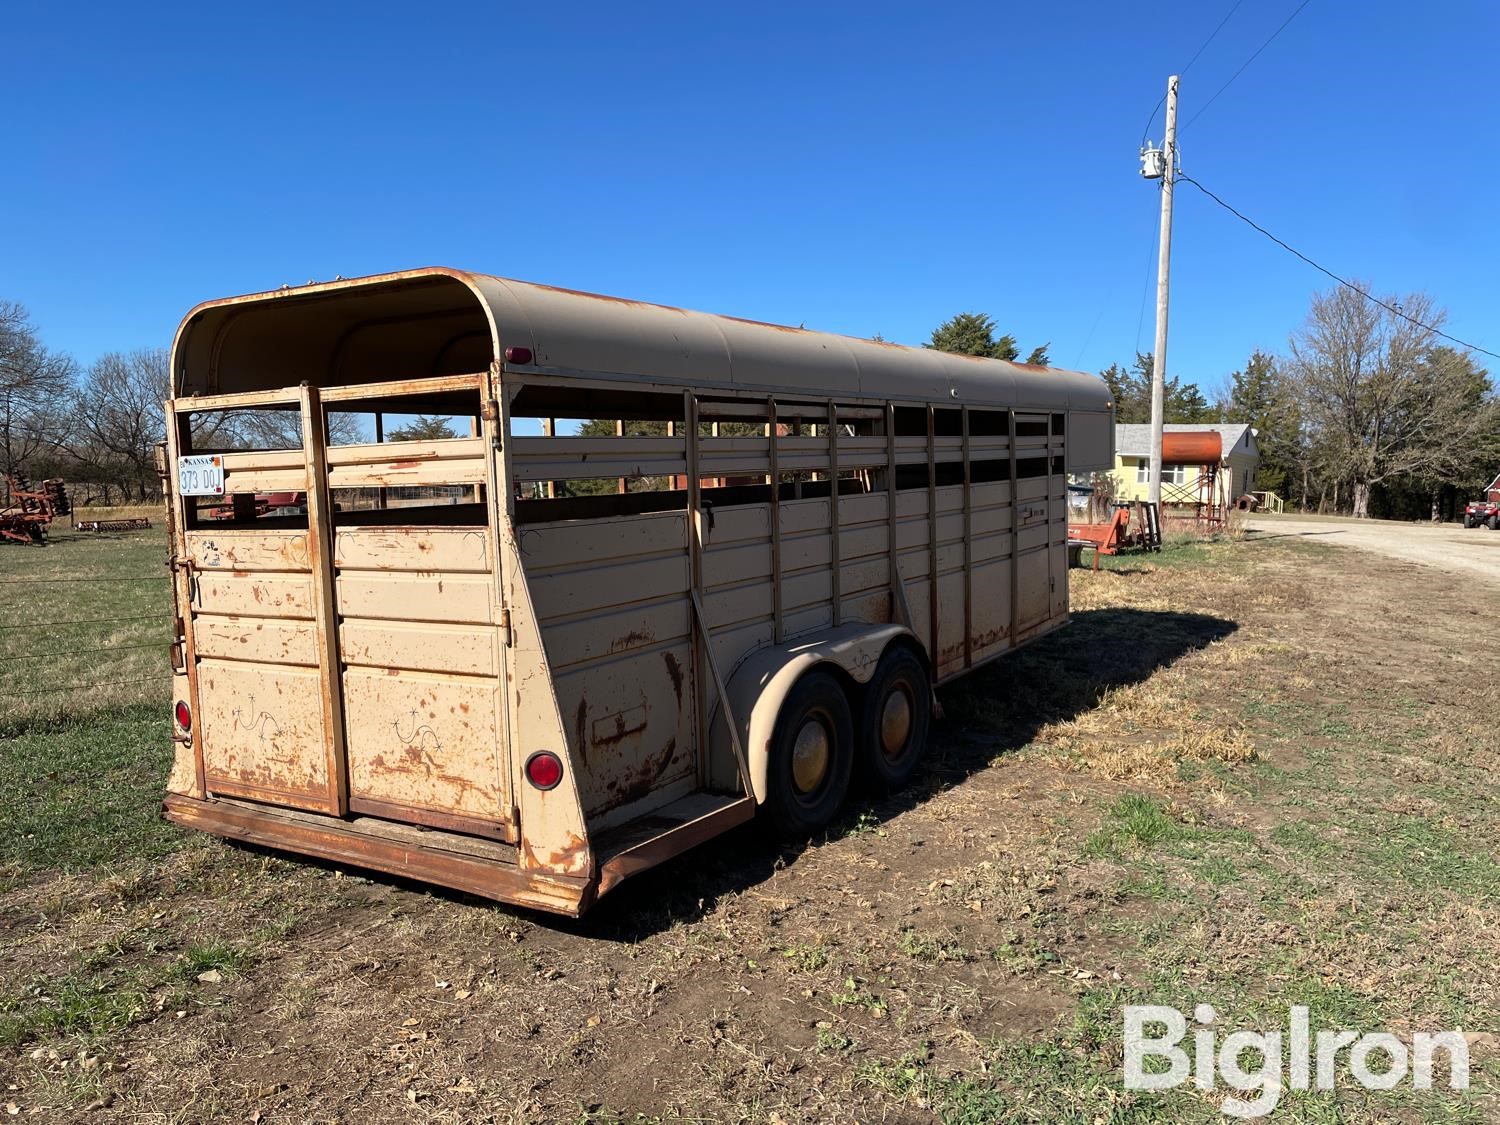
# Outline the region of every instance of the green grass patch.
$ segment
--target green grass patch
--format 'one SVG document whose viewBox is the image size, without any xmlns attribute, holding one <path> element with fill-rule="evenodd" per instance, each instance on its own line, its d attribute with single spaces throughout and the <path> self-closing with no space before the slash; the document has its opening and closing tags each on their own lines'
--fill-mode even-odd
<svg viewBox="0 0 1500 1125">
<path fill-rule="evenodd" d="M 138 703 L 114 714 L 96 714 L 53 729 L 10 737 L 0 752 L 0 806 L 6 810 L 0 821 L 0 864 L 69 870 L 118 864 L 123 858 L 161 856 L 179 847 L 184 833 L 163 822 L 159 814 L 162 788 L 170 762 L 172 746 L 168 715 L 163 707 Z"/>
<path fill-rule="evenodd" d="M 83 715 L 144 702 L 167 703 L 170 680 L 167 656 L 172 608 L 165 530 L 155 517 L 150 531 L 95 535 L 55 525 L 51 542 L 45 547 L 0 546 L 0 739 L 66 723 Z"/>
<path fill-rule="evenodd" d="M 253 960 L 249 951 L 220 939 L 188 946 L 175 956 L 128 965 L 109 962 L 101 966 L 97 956 L 85 958 L 83 967 L 61 976 L 36 978 L 18 994 L 0 998 L 0 1048 L 16 1048 L 47 1036 L 70 1035 L 98 1038 L 123 1029 L 159 1010 L 184 1006 L 200 974 L 217 971 L 226 978 L 246 968 Z"/>
<path fill-rule="evenodd" d="M 1087 838 L 1084 848 L 1085 854 L 1093 858 L 1120 859 L 1127 853 L 1138 852 L 1164 842 L 1179 839 L 1191 832 L 1190 828 L 1175 821 L 1162 804 L 1141 794 L 1126 794 L 1117 800 L 1107 812 L 1105 823 Z"/>
</svg>

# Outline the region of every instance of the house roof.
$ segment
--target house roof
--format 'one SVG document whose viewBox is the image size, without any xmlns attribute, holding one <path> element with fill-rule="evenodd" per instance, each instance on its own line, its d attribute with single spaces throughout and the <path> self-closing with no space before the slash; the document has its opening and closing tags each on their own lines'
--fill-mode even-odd
<svg viewBox="0 0 1500 1125">
<path fill-rule="evenodd" d="M 1215 431 L 1221 435 L 1226 459 L 1235 453 L 1258 455 L 1254 429 L 1248 424 L 1218 424 L 1195 423 L 1191 424 L 1164 424 L 1164 431 L 1177 433 Z M 1150 457 L 1150 428 L 1149 424 L 1117 424 L 1115 428 L 1115 443 L 1117 455 L 1124 457 Z"/>
</svg>

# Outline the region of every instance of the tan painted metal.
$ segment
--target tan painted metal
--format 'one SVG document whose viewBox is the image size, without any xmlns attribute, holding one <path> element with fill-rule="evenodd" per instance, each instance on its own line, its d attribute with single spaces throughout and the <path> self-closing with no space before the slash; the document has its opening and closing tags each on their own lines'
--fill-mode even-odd
<svg viewBox="0 0 1500 1125">
<path fill-rule="evenodd" d="M 1065 472 L 1111 466 L 1112 416 L 1107 389 L 1092 377 L 902 348 L 444 270 L 422 270 L 207 303 L 189 313 L 174 343 L 169 458 L 194 451 L 192 416 L 275 408 L 300 419 L 301 449 L 224 450 L 226 511 L 246 516 L 256 493 L 306 494 L 306 514 L 218 522 L 204 503 L 173 496 L 174 571 L 184 669 L 173 682 L 196 716 L 171 770 L 167 815 L 212 832 L 412 876 L 517 903 L 577 914 L 622 879 L 748 818 L 765 795 L 770 740 L 783 699 L 805 671 L 826 664 L 858 690 L 898 638 L 925 655 L 936 685 L 1067 621 Z M 340 409 L 367 413 L 381 438 L 392 413 L 467 415 L 469 438 L 327 445 L 327 415 Z M 562 437 L 552 419 L 599 416 L 666 420 L 653 436 Z M 831 757 L 826 730 L 799 734 L 794 776 L 816 789 Z M 894 753 L 904 748 L 919 701 L 895 694 L 880 713 L 881 742 Z M 561 783 L 545 790 L 525 780 L 526 761 L 545 750 L 564 762 Z M 541 418 L 544 437 L 516 433 L 517 415 Z M 635 481 L 681 482 L 644 497 Z M 568 498 L 580 480 L 609 485 Z"/>
<path fill-rule="evenodd" d="M 825 663 L 838 667 L 857 684 L 869 683 L 881 656 L 892 640 L 910 633 L 900 625 L 845 624 L 818 632 L 815 637 L 798 644 L 761 648 L 745 659 L 728 681 L 727 694 L 730 703 L 729 712 L 739 725 L 741 741 L 748 751 L 753 793 L 758 803 L 765 800 L 771 737 L 783 700 L 804 673 Z M 730 731 L 721 721 L 712 729 L 716 739 L 727 741 Z"/>
</svg>

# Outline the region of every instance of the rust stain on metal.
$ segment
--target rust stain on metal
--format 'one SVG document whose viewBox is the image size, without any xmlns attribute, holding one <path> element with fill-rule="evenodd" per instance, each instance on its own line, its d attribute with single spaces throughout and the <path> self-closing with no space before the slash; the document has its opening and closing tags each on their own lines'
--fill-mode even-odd
<svg viewBox="0 0 1500 1125">
<path fill-rule="evenodd" d="M 677 745 L 675 736 L 659 751 L 644 760 L 636 767 L 610 783 L 609 787 L 613 795 L 608 807 L 613 808 L 622 806 L 644 798 L 655 788 L 657 782 L 667 771 L 672 764 L 676 754 Z"/>
<path fill-rule="evenodd" d="M 589 299 L 627 307 L 656 309 L 684 314 L 687 310 L 677 307 L 612 296 L 536 283 L 535 288 L 550 292 Z"/>
<path fill-rule="evenodd" d="M 647 728 L 649 703 L 644 698 L 641 706 L 624 711 L 619 711 L 595 721 L 593 725 L 593 744 L 597 746 L 606 746 L 621 742 L 629 735 L 638 734 Z"/>
<path fill-rule="evenodd" d="M 683 695 L 683 673 L 680 663 L 677 658 L 671 651 L 662 653 L 664 658 L 668 672 L 672 680 L 675 693 L 680 705 Z"/>
<path fill-rule="evenodd" d="M 801 334 L 805 333 L 814 336 L 819 334 L 801 327 L 796 327 L 731 316 L 722 316 L 723 319 L 754 326 L 772 329 L 779 332 L 794 334 Z"/>
<path fill-rule="evenodd" d="M 614 638 L 610 641 L 610 652 L 619 651 L 630 648 L 648 645 L 655 642 L 655 635 L 644 629 L 638 629 Z"/>
<path fill-rule="evenodd" d="M 579 865 L 578 861 L 588 853 L 588 842 L 576 834 L 570 832 L 565 834 L 562 846 L 554 849 L 537 848 L 523 833 L 519 846 L 524 860 L 523 866 L 562 872 L 571 872 Z"/>
</svg>

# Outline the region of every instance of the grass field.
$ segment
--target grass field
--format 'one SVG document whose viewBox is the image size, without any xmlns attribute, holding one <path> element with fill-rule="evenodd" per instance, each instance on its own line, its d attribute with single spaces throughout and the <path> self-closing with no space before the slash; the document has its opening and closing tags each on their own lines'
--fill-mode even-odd
<svg viewBox="0 0 1500 1125">
<path fill-rule="evenodd" d="M 36 729 L 49 720 L 67 727 L 80 715 L 140 705 L 155 705 L 159 711 L 165 700 L 170 611 L 166 539 L 158 511 L 150 531 L 111 533 L 74 532 L 61 522 L 55 524 L 47 548 L 4 544 L 0 548 L 0 736 Z"/>
<path fill-rule="evenodd" d="M 836 829 L 802 849 L 778 850 L 744 830 L 629 884 L 578 925 L 225 844 L 167 827 L 156 816 L 168 755 L 164 654 L 165 582 L 20 582 L 16 580 L 161 575 L 164 544 L 156 532 L 0 552 L 6 622 L 83 621 L 1 633 L 4 656 L 86 648 L 81 655 L 6 663 L 5 692 L 158 676 L 150 682 L 6 698 L 0 740 L 0 1107 L 59 1121 L 694 1121 L 1209 1122 L 1225 1088 L 1134 1095 L 1121 1086 L 1120 1013 L 1126 1003 L 1213 1004 L 1219 1029 L 1284 1027 L 1289 1004 L 1308 1005 L 1314 1026 L 1410 1032 L 1458 1027 L 1471 1034 L 1472 1090 L 1288 1092 L 1273 1119 L 1304 1122 L 1487 1121 L 1499 1119 L 1500 791 L 1494 750 L 1500 639 L 1469 611 L 1496 590 L 1372 556 L 1290 541 L 1176 544 L 1161 556 L 1108 558 L 1101 573 L 1074 572 L 1072 626 L 945 692 L 930 770 L 911 793 L 853 805 Z"/>
</svg>

